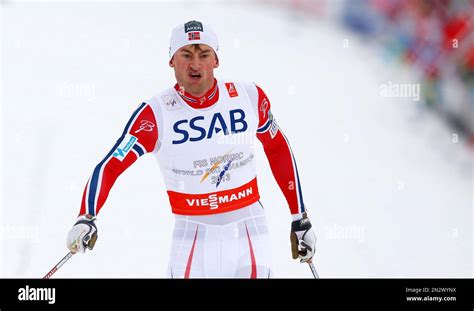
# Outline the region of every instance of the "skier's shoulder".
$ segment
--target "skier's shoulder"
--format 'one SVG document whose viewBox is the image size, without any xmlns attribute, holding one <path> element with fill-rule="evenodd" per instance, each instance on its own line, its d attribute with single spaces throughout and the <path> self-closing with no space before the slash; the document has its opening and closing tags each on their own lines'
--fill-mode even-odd
<svg viewBox="0 0 474 311">
<path fill-rule="evenodd" d="M 158 93 L 157 93 L 145 101 L 148 104 L 155 110 L 155 112 L 159 111 L 162 106 L 167 104 L 170 101 L 176 101 L 176 93 L 173 87 L 164 90 Z"/>
<path fill-rule="evenodd" d="M 224 91 L 229 91 L 229 88 L 235 87 L 237 90 L 241 89 L 247 93 L 251 101 L 251 102 L 256 103 L 258 99 L 258 91 L 257 84 L 254 82 L 247 80 L 246 80 L 223 78 L 224 79 L 219 79 L 220 85 L 225 86 Z"/>
<path fill-rule="evenodd" d="M 245 88 L 245 92 L 252 91 L 252 89 L 255 89 L 255 83 L 249 81 L 237 79 L 229 78 L 221 78 L 219 79 L 218 80 L 219 84 L 224 85 L 227 89 L 233 85 L 234 86 L 238 88 Z"/>
</svg>

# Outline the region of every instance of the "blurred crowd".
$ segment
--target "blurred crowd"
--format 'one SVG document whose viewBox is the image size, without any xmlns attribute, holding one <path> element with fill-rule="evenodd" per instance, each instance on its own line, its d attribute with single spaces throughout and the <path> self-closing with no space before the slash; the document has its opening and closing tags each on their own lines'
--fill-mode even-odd
<svg viewBox="0 0 474 311">
<path fill-rule="evenodd" d="M 397 61 L 404 62 L 413 70 L 418 81 L 421 85 L 421 94 L 424 105 L 423 109 L 428 108 L 439 114 L 461 135 L 467 138 L 468 142 L 474 146 L 474 0 L 345 0 L 342 9 L 342 20 L 345 26 L 370 40 L 375 40 L 383 47 L 385 54 Z"/>
</svg>

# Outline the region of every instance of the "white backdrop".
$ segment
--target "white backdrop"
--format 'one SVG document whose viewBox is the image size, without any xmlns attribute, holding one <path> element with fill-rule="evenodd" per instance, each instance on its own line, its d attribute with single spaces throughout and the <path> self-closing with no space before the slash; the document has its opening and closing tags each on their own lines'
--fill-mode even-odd
<svg viewBox="0 0 474 311">
<path fill-rule="evenodd" d="M 83 188 L 94 167 L 115 143 L 129 117 L 139 103 L 175 83 L 173 71 L 167 65 L 169 33 L 174 26 L 192 19 L 207 21 L 214 26 L 221 42 L 221 65 L 215 76 L 254 81 L 266 91 L 272 103 L 272 110 L 290 142 L 298 164 L 304 198 L 318 237 L 316 264 L 321 277 L 473 277 L 473 156 L 440 121 L 420 110 L 421 103 L 410 99 L 381 97 L 381 85 L 392 81 L 416 83 L 409 70 L 379 61 L 375 48 L 347 33 L 327 18 L 313 20 L 308 16 L 288 12 L 285 8 L 265 5 L 212 2 L 193 3 L 151 2 L 70 3 L 52 2 L 39 4 L 5 2 L 2 6 L 2 124 L 0 277 L 42 277 L 66 253 L 65 238 L 79 210 Z M 173 223 L 161 174 L 154 158 L 147 154 L 119 178 L 99 216 L 99 238 L 95 249 L 88 254 L 75 256 L 57 272 L 56 277 L 165 277 Z M 290 218 L 286 202 L 272 176 L 262 148 L 257 145 L 259 187 L 271 231 L 275 277 L 312 277 L 309 268 L 291 260 L 289 244 Z"/>
</svg>

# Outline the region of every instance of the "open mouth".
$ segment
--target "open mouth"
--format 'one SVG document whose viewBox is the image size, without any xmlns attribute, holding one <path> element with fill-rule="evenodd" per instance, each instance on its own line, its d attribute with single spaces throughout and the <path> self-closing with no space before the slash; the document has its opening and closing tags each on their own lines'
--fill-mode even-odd
<svg viewBox="0 0 474 311">
<path fill-rule="evenodd" d="M 196 80 L 196 81 L 200 79 L 201 78 L 201 74 L 199 73 L 189 73 L 188 76 L 189 76 L 191 80 Z"/>
</svg>

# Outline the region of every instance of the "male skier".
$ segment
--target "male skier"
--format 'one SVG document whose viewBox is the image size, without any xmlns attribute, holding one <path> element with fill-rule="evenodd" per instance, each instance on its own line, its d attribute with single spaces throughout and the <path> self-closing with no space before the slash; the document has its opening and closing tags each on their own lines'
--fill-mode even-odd
<svg viewBox="0 0 474 311">
<path fill-rule="evenodd" d="M 67 245 L 72 253 L 81 252 L 93 248 L 97 239 L 96 217 L 107 198 L 108 194 L 117 178 L 140 157 L 147 153 L 153 153 L 157 159 L 164 179 L 172 211 L 176 216 L 168 274 L 172 278 L 267 278 L 271 276 L 271 244 L 263 207 L 260 203 L 256 177 L 253 137 L 257 137 L 263 145 L 274 176 L 288 203 L 292 218 L 290 237 L 293 258 L 307 263 L 314 255 L 316 239 L 305 210 L 296 163 L 288 142 L 271 113 L 269 100 L 261 88 L 252 83 L 230 80 L 222 81 L 214 78 L 214 69 L 219 66 L 219 48 L 217 36 L 208 25 L 197 21 L 190 21 L 176 27 L 172 32 L 169 50 L 169 66 L 174 69 L 177 82 L 173 88 L 169 88 L 140 105 L 132 115 L 119 139 L 111 150 L 95 168 L 84 190 L 80 212 L 77 221 L 67 235 Z"/>
</svg>

